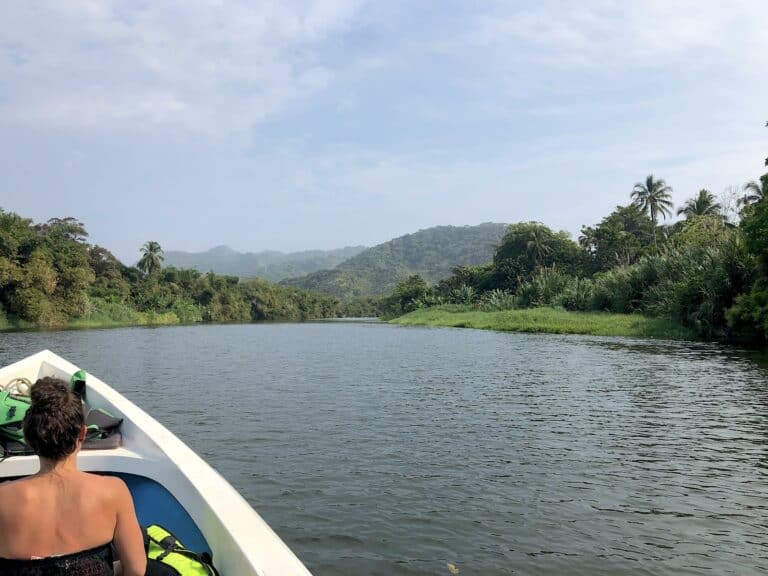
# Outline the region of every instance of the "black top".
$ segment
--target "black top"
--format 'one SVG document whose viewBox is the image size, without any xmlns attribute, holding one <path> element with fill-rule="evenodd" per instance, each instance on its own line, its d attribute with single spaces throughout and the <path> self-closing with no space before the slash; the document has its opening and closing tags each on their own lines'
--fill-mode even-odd
<svg viewBox="0 0 768 576">
<path fill-rule="evenodd" d="M 95 548 L 75 553 L 38 559 L 26 560 L 0 558 L 0 573 L 4 576 L 114 576 L 111 544 L 106 544 Z"/>
</svg>

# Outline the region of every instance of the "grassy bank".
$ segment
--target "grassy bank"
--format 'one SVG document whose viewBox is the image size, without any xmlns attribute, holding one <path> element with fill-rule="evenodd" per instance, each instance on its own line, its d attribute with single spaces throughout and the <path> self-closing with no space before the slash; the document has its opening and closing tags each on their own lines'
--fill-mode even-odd
<svg viewBox="0 0 768 576">
<path fill-rule="evenodd" d="M 38 326 L 27 322 L 21 321 L 8 320 L 0 324 L 0 332 L 33 331 L 80 329 L 117 328 L 140 326 L 166 326 L 179 325 L 180 323 L 177 317 L 172 314 L 155 314 L 142 317 L 135 321 L 98 320 L 81 318 L 73 319 L 61 325 L 47 326 Z"/>
<path fill-rule="evenodd" d="M 456 327 L 534 333 L 577 334 L 604 336 L 614 336 L 667 339 L 696 339 L 694 333 L 682 326 L 669 320 L 644 316 L 637 314 L 614 314 L 595 312 L 571 312 L 560 309 L 548 308 L 539 308 L 484 312 L 461 306 L 442 306 L 418 310 L 392 320 L 392 323 L 407 325 Z"/>
<path fill-rule="evenodd" d="M 180 320 L 173 312 L 165 313 L 153 313 L 136 313 L 136 317 L 132 319 L 128 319 L 116 320 L 108 318 L 78 318 L 68 321 L 64 328 L 82 329 L 80 328 L 112 328 L 134 326 L 161 326 L 176 325 L 180 324 Z"/>
<path fill-rule="evenodd" d="M 135 326 L 161 326 L 200 322 L 198 318 L 181 318 L 176 312 L 167 312 L 161 313 L 136 311 L 122 303 L 112 303 L 99 299 L 93 299 L 91 309 L 88 315 L 67 320 L 59 316 L 54 319 L 58 320 L 47 325 L 38 325 L 4 314 L 0 314 L 0 331 L 34 330 L 45 329 L 74 329 L 97 328 L 111 328 Z"/>
</svg>

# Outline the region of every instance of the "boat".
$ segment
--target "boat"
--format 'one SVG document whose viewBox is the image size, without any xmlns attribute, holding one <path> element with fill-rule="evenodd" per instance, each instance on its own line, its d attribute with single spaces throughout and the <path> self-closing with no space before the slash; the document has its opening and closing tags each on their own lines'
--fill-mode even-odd
<svg viewBox="0 0 768 576">
<path fill-rule="evenodd" d="M 222 576 L 311 576 L 308 569 L 240 494 L 217 472 L 185 444 L 156 420 L 89 372 L 86 381 L 86 399 L 91 408 L 102 408 L 124 419 L 121 425 L 122 442 L 119 447 L 110 449 L 82 450 L 77 458 L 80 470 L 117 476 L 124 480 L 132 494 L 139 522 L 143 525 L 160 524 L 176 535 L 189 550 L 211 553 L 214 565 Z M 15 379 L 22 378 L 34 383 L 37 379 L 49 376 L 68 381 L 80 368 L 50 351 L 45 350 L 0 369 L 0 386 L 4 386 Z M 13 455 L 0 462 L 0 480 L 23 477 L 38 472 L 39 460 L 35 455 Z"/>
</svg>

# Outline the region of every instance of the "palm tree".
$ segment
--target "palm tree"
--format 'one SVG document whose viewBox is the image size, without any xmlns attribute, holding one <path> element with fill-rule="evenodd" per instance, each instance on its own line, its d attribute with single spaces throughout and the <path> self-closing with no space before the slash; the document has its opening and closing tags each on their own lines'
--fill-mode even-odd
<svg viewBox="0 0 768 576">
<path fill-rule="evenodd" d="M 546 243 L 547 239 L 542 236 L 544 236 L 542 228 L 538 227 L 533 227 L 530 232 L 531 239 L 526 242 L 526 248 L 528 253 L 532 255 L 536 267 L 541 266 L 547 256 L 553 249 Z"/>
<path fill-rule="evenodd" d="M 716 203 L 712 193 L 705 189 L 701 189 L 697 197 L 688 199 L 683 207 L 677 210 L 677 216 L 684 215 L 688 219 L 696 216 L 709 215 L 717 215 L 721 213 L 721 205 Z"/>
<path fill-rule="evenodd" d="M 634 205 L 644 212 L 648 212 L 653 224 L 653 237 L 654 245 L 657 245 L 656 234 L 656 228 L 658 215 L 660 214 L 665 218 L 672 215 L 672 210 L 673 204 L 671 200 L 671 196 L 672 188 L 667 185 L 663 179 L 656 180 L 652 174 L 648 175 L 644 183 L 640 182 L 635 185 L 631 194 Z"/>
<path fill-rule="evenodd" d="M 164 259 L 163 251 L 159 243 L 155 241 L 148 241 L 143 245 L 141 250 L 143 255 L 137 264 L 137 267 L 148 275 L 151 275 L 162 268 L 162 263 Z"/>
<path fill-rule="evenodd" d="M 738 203 L 742 205 L 747 205 L 761 201 L 768 196 L 768 174 L 764 174 L 760 179 L 760 183 L 752 180 L 743 186 L 744 196 L 738 200 Z"/>
</svg>

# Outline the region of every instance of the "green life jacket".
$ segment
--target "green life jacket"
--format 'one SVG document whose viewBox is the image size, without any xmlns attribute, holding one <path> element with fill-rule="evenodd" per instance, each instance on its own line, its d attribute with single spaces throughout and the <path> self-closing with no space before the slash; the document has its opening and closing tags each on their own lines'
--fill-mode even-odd
<svg viewBox="0 0 768 576">
<path fill-rule="evenodd" d="M 70 384 L 72 391 L 83 401 L 86 420 L 87 433 L 82 448 L 86 450 L 95 449 L 113 449 L 120 446 L 122 438 L 119 429 L 122 419 L 103 409 L 90 409 L 85 401 L 86 391 L 86 371 L 79 370 L 71 377 Z M 7 457 L 18 455 L 28 455 L 34 453 L 26 443 L 23 436 L 23 421 L 31 403 L 30 397 L 10 393 L 3 389 L 0 393 L 0 462 Z"/>
<path fill-rule="evenodd" d="M 23 423 L 24 417 L 30 406 L 29 398 L 12 395 L 7 391 L 3 390 L 0 393 L 0 435 L 4 436 L 12 440 L 23 441 Z"/>
<path fill-rule="evenodd" d="M 206 553 L 200 554 L 187 550 L 179 540 L 167 530 L 159 525 L 153 524 L 143 529 L 145 548 L 147 553 L 148 561 L 146 574 L 162 576 L 219 576 L 218 571 L 212 566 L 210 555 Z"/>
<path fill-rule="evenodd" d="M 84 401 L 85 401 L 86 380 L 87 374 L 84 370 L 78 370 L 71 376 L 70 381 L 70 388 L 73 393 Z"/>
</svg>

